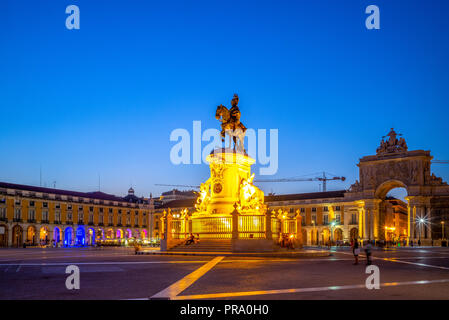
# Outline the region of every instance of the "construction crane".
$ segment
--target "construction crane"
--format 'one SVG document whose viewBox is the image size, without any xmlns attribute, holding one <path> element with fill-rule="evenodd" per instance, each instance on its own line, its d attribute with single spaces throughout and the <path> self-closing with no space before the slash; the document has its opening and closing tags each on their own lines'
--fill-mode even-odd
<svg viewBox="0 0 449 320">
<path fill-rule="evenodd" d="M 431 163 L 436 164 L 449 164 L 449 161 L 447 160 L 434 160 L 432 161 L 431 162 Z"/>
<path fill-rule="evenodd" d="M 327 192 L 327 181 L 339 180 L 344 181 L 347 179 L 344 177 L 334 176 L 332 174 L 327 173 L 327 174 L 332 176 L 334 177 L 326 177 L 326 172 L 322 172 L 322 177 L 304 178 L 293 178 L 273 179 L 260 179 L 253 181 L 256 182 L 262 183 L 267 182 L 287 182 L 308 181 L 322 181 L 323 183 L 323 192 Z"/>
</svg>

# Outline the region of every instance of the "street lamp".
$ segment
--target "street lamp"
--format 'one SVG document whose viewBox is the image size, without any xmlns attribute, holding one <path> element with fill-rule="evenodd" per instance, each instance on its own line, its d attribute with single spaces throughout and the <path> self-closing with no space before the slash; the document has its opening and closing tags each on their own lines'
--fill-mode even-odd
<svg viewBox="0 0 449 320">
<path fill-rule="evenodd" d="M 445 222 L 443 221 L 441 221 L 442 229 L 442 240 L 444 240 L 444 226 Z"/>
<path fill-rule="evenodd" d="M 421 245 L 421 241 L 422 225 L 424 224 L 424 220 L 425 219 L 421 218 L 418 220 L 419 224 L 419 245 Z"/>
<path fill-rule="evenodd" d="M 318 238 L 316 234 L 315 221 L 316 220 L 312 220 L 313 230 L 313 234 L 312 238 L 313 240 L 316 236 L 316 243 L 318 246 Z"/>
<path fill-rule="evenodd" d="M 331 243 L 335 242 L 334 241 L 333 233 L 336 223 L 334 219 L 331 223 L 331 234 L 330 239 L 331 237 Z"/>
</svg>

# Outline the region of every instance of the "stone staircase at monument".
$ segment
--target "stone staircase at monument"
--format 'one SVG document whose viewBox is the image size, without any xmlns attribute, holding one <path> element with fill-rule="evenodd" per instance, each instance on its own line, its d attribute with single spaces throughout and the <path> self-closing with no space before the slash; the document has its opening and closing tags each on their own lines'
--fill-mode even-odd
<svg viewBox="0 0 449 320">
<path fill-rule="evenodd" d="M 173 248 L 168 251 L 172 252 L 232 252 L 232 246 L 231 239 L 219 239 L 221 240 L 204 239 L 199 242 L 194 244 L 186 245 L 184 243 L 180 244 Z"/>
</svg>

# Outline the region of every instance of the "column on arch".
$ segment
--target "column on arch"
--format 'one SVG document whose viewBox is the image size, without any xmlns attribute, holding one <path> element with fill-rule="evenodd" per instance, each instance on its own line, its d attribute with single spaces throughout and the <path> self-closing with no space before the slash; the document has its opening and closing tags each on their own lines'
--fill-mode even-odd
<svg viewBox="0 0 449 320">
<path fill-rule="evenodd" d="M 411 241 L 415 241 L 415 231 L 416 211 L 416 206 L 411 204 L 409 204 L 408 207 L 408 228 L 409 232 L 408 236 L 409 242 L 408 244 L 409 246 Z"/>
</svg>

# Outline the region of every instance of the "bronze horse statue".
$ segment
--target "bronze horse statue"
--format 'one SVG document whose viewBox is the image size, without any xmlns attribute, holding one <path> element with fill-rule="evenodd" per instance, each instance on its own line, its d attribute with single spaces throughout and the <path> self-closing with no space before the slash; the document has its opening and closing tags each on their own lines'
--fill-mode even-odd
<svg viewBox="0 0 449 320">
<path fill-rule="evenodd" d="M 234 142 L 234 150 L 244 152 L 244 139 L 247 128 L 240 122 L 240 118 L 241 114 L 237 104 L 238 104 L 238 97 L 235 93 L 231 103 L 232 107 L 229 111 L 225 106 L 221 105 L 217 106 L 215 118 L 221 122 L 221 132 L 222 142 L 224 142 L 226 133 L 229 137 L 229 149 L 232 145 L 231 137 Z"/>
</svg>

